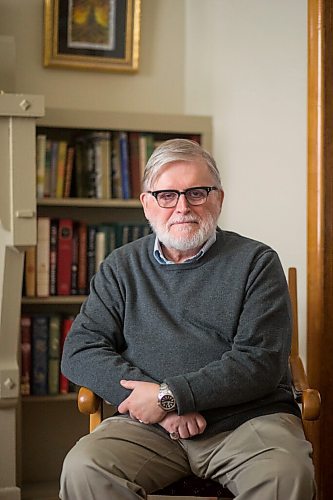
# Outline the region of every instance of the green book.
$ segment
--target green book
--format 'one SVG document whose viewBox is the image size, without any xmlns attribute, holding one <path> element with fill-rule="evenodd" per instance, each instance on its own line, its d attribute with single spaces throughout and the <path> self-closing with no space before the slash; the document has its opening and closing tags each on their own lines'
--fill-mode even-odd
<svg viewBox="0 0 333 500">
<path fill-rule="evenodd" d="M 48 393 L 51 395 L 55 395 L 59 394 L 59 381 L 60 359 L 60 340 L 61 324 L 61 320 L 60 316 L 56 315 L 51 315 L 49 322 L 49 332 L 48 355 Z"/>
</svg>

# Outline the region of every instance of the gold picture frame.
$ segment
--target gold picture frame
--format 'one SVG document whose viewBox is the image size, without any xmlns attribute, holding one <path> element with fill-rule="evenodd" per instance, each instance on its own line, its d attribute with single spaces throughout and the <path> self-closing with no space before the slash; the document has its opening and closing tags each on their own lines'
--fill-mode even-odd
<svg viewBox="0 0 333 500">
<path fill-rule="evenodd" d="M 139 56 L 141 0 L 44 0 L 44 67 L 51 67 L 112 72 L 134 72 L 138 70 Z"/>
</svg>

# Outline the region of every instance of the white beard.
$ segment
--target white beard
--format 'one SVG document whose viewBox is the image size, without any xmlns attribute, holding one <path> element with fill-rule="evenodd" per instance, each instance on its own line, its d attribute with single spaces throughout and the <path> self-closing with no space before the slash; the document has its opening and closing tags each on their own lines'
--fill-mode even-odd
<svg viewBox="0 0 333 500">
<path fill-rule="evenodd" d="M 149 220 L 150 224 L 159 241 L 167 248 L 171 248 L 180 251 L 187 251 L 201 247 L 212 235 L 216 229 L 217 223 L 217 217 L 214 217 L 211 213 L 207 213 L 204 219 L 192 215 L 186 216 L 178 216 L 164 225 L 156 224 Z M 188 221 L 195 221 L 197 224 L 197 229 L 193 232 L 193 225 L 189 226 L 185 224 L 178 227 L 179 234 L 175 234 L 170 232 L 173 223 L 178 222 L 185 222 Z"/>
</svg>

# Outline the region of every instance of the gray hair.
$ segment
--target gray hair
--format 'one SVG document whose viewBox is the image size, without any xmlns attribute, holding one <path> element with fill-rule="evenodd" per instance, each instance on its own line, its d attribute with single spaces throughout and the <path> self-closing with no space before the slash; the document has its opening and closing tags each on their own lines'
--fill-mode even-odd
<svg viewBox="0 0 333 500">
<path fill-rule="evenodd" d="M 171 162 L 184 161 L 204 161 L 207 165 L 214 178 L 217 187 L 222 189 L 221 178 L 214 158 L 196 142 L 188 139 L 180 139 L 171 139 L 164 142 L 155 149 L 148 161 L 144 171 L 143 180 L 143 189 L 147 190 L 151 188 L 159 173 L 162 167 Z"/>
</svg>

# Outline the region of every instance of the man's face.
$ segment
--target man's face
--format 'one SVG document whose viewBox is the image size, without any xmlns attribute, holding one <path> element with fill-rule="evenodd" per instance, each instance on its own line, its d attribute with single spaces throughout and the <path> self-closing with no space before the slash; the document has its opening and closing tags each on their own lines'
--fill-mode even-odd
<svg viewBox="0 0 333 500">
<path fill-rule="evenodd" d="M 159 240 L 168 248 L 183 251 L 200 248 L 214 232 L 217 224 L 217 220 L 221 210 L 223 199 L 223 191 L 218 190 L 210 192 L 204 204 L 195 206 L 189 204 L 184 194 L 179 197 L 177 205 L 172 208 L 163 208 L 159 206 L 154 196 L 148 193 L 142 193 L 140 198 L 144 209 L 145 214 Z M 215 185 L 214 179 L 207 166 L 204 162 L 195 161 L 189 162 L 180 161 L 167 164 L 163 167 L 150 190 L 155 191 L 165 189 L 184 191 L 189 188 L 204 186 L 211 187 Z"/>
</svg>

